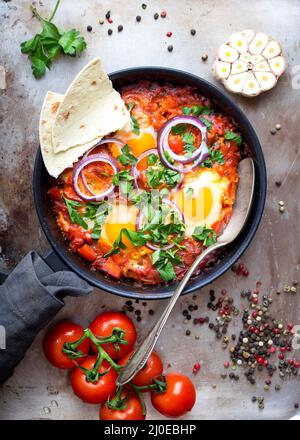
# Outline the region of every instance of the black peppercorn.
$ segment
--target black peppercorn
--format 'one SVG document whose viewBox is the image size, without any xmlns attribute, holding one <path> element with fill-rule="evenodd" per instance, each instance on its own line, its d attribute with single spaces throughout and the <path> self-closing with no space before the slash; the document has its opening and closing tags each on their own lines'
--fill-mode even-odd
<svg viewBox="0 0 300 440">
<path fill-rule="evenodd" d="M 92 26 L 90 25 L 87 26 L 87 31 L 90 32 L 92 31 Z"/>
<path fill-rule="evenodd" d="M 196 34 L 196 30 L 195 29 L 191 29 L 190 34 L 191 32 L 192 37 L 193 36 Z"/>
<path fill-rule="evenodd" d="M 171 52 L 173 51 L 173 45 L 169 45 L 168 47 L 168 51 Z"/>
<path fill-rule="evenodd" d="M 123 30 L 123 25 L 119 25 L 117 29 L 118 29 L 118 32 L 122 32 Z"/>
<path fill-rule="evenodd" d="M 108 35 L 112 35 L 113 31 L 112 29 L 108 29 Z"/>
<path fill-rule="evenodd" d="M 139 22 L 141 21 L 141 16 L 136 16 L 136 21 Z"/>
</svg>

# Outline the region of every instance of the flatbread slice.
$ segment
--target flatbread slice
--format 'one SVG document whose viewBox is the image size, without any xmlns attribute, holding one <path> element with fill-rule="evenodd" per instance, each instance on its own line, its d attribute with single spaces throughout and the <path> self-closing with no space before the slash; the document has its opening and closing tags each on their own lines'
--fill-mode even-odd
<svg viewBox="0 0 300 440">
<path fill-rule="evenodd" d="M 52 132 L 53 151 L 56 153 L 63 151 L 70 150 L 77 146 L 100 140 L 103 136 L 121 129 L 130 123 L 130 115 L 119 93 L 113 89 L 112 84 L 102 66 L 100 58 L 96 58 L 80 71 L 71 84 L 66 93 L 57 112 L 53 125 Z"/>
<path fill-rule="evenodd" d="M 40 143 L 41 151 L 44 163 L 47 170 L 50 175 L 56 178 L 67 168 L 72 166 L 74 162 L 94 145 L 95 141 L 81 146 L 76 147 L 69 150 L 58 153 L 54 153 L 52 143 L 52 129 L 55 116 L 60 105 L 63 99 L 64 95 L 49 91 L 48 91 L 45 97 L 40 115 L 39 130 Z"/>
</svg>

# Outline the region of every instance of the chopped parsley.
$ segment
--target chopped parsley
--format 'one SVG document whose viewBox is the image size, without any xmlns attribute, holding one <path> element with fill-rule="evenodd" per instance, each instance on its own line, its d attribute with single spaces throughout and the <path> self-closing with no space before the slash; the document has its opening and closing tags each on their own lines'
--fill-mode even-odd
<svg viewBox="0 0 300 440">
<path fill-rule="evenodd" d="M 199 119 L 206 125 L 206 126 L 208 130 L 211 130 L 213 126 L 212 122 L 207 119 L 203 117 Z"/>
<path fill-rule="evenodd" d="M 130 165 L 134 165 L 137 163 L 137 159 L 132 153 L 129 146 L 126 144 L 121 148 L 122 153 L 121 155 L 117 157 L 117 159 L 121 164 L 125 166 Z"/>
<path fill-rule="evenodd" d="M 187 124 L 183 123 L 175 125 L 171 128 L 171 132 L 175 135 L 183 134 L 186 130 L 187 128 Z"/>
<path fill-rule="evenodd" d="M 195 105 L 191 107 L 183 107 L 182 110 L 183 114 L 186 115 L 192 115 L 197 117 L 201 114 L 205 115 L 209 115 L 211 112 L 211 108 L 207 106 L 199 105 Z"/>
<path fill-rule="evenodd" d="M 181 263 L 181 259 L 177 254 L 178 249 L 175 250 L 171 249 L 166 250 L 157 250 L 151 255 L 152 263 L 157 269 L 162 279 L 167 282 L 173 280 L 176 276 L 173 265 L 177 265 Z"/>
<path fill-rule="evenodd" d="M 206 160 L 202 162 L 201 166 L 204 167 L 210 168 L 213 166 L 213 162 L 217 162 L 219 165 L 223 165 L 225 161 L 223 153 L 219 150 L 211 148 L 209 148 L 208 151 L 209 155 Z"/>
<path fill-rule="evenodd" d="M 156 154 L 152 153 L 148 156 L 147 163 L 150 166 L 155 165 L 158 161 L 158 156 Z"/>
<path fill-rule="evenodd" d="M 119 236 L 114 242 L 112 247 L 109 252 L 104 255 L 104 257 L 107 257 L 114 254 L 118 254 L 120 251 L 120 249 L 125 249 L 126 247 L 122 240 L 123 236 L 125 236 L 135 247 L 142 246 L 146 244 L 147 240 L 143 235 L 144 234 L 138 231 L 133 231 L 126 228 L 122 228 L 120 232 Z"/>
<path fill-rule="evenodd" d="M 117 186 L 119 186 L 120 191 L 124 194 L 127 194 L 133 189 L 132 180 L 135 178 L 131 175 L 129 170 L 123 170 L 118 173 L 114 175 L 112 183 Z"/>
<path fill-rule="evenodd" d="M 183 134 L 182 139 L 185 144 L 184 147 L 184 149 L 186 153 L 185 157 L 191 157 L 192 154 L 196 149 L 194 145 L 195 139 L 195 135 L 194 137 L 193 133 L 187 132 Z"/>
<path fill-rule="evenodd" d="M 232 132 L 226 131 L 225 136 L 224 135 L 225 140 L 230 140 L 234 142 L 239 146 L 242 144 L 242 139 L 241 135 L 234 132 Z"/>
<path fill-rule="evenodd" d="M 82 205 L 82 204 L 76 201 L 71 200 L 64 197 L 65 202 L 68 210 L 69 216 L 71 220 L 72 223 L 76 223 L 81 226 L 85 229 L 88 230 L 88 226 L 80 214 L 77 209 L 83 206 Z"/>
<path fill-rule="evenodd" d="M 185 193 L 188 198 L 192 197 L 193 193 L 194 193 L 194 189 L 190 187 L 189 187 Z"/>
<path fill-rule="evenodd" d="M 131 120 L 133 125 L 133 129 L 132 130 L 134 134 L 139 135 L 140 133 L 140 128 L 139 124 L 137 120 L 134 116 L 131 116 Z"/>
<path fill-rule="evenodd" d="M 210 246 L 215 243 L 216 243 L 217 239 L 217 234 L 212 229 L 208 228 L 205 226 L 197 226 L 194 230 L 194 234 L 193 232 L 192 237 L 199 241 L 202 241 L 204 246 L 206 247 Z"/>
<path fill-rule="evenodd" d="M 159 162 L 157 166 L 146 170 L 146 174 L 147 182 L 150 187 L 155 189 L 159 187 L 160 185 L 164 183 L 171 188 L 173 188 L 180 182 L 182 178 L 181 174 L 176 171 L 169 169 Z"/>
</svg>

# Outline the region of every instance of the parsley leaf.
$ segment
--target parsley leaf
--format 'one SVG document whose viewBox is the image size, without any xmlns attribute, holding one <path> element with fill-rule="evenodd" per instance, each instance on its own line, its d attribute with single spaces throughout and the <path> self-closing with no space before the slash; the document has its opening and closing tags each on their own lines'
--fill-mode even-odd
<svg viewBox="0 0 300 440">
<path fill-rule="evenodd" d="M 158 161 L 158 156 L 156 154 L 152 153 L 148 156 L 147 164 L 150 166 L 155 165 Z"/>
<path fill-rule="evenodd" d="M 123 170 L 118 173 L 114 175 L 112 183 L 117 186 L 119 186 L 120 191 L 124 194 L 128 194 L 131 190 L 133 186 L 131 181 L 135 178 L 131 175 L 129 170 Z"/>
<path fill-rule="evenodd" d="M 125 166 L 130 165 L 134 165 L 137 163 L 137 159 L 132 153 L 129 146 L 126 144 L 121 148 L 122 153 L 121 155 L 117 157 L 117 159 L 121 164 Z"/>
<path fill-rule="evenodd" d="M 239 146 L 242 144 L 242 139 L 241 135 L 234 132 L 232 132 L 226 131 L 225 136 L 225 140 L 230 140 L 234 142 Z"/>
<path fill-rule="evenodd" d="M 76 223 L 83 227 L 83 228 L 87 230 L 88 229 L 88 225 L 87 224 L 77 210 L 77 208 L 81 207 L 82 206 L 79 202 L 68 199 L 65 196 L 64 198 L 65 202 L 67 207 L 70 218 L 72 222 L 72 223 Z"/>
<path fill-rule="evenodd" d="M 188 115 L 192 114 L 197 117 L 201 114 L 205 115 L 209 115 L 211 112 L 211 108 L 207 106 L 197 105 L 195 105 L 191 107 L 184 107 L 183 106 L 182 111 L 184 115 Z"/>
<path fill-rule="evenodd" d="M 178 124 L 172 127 L 171 130 L 174 135 L 182 134 L 186 131 L 187 127 L 188 126 L 184 123 L 180 123 L 182 124 Z"/>
<path fill-rule="evenodd" d="M 134 116 L 131 116 L 131 120 L 133 125 L 133 129 L 132 130 L 134 134 L 139 135 L 140 133 L 140 128 L 139 124 L 137 120 Z"/>
<path fill-rule="evenodd" d="M 115 241 L 110 251 L 103 256 L 107 257 L 111 255 L 116 254 L 120 252 L 120 249 L 125 249 L 126 247 L 122 240 L 123 236 L 125 236 L 132 243 L 134 247 L 142 246 L 146 244 L 147 240 L 143 235 L 141 232 L 135 231 L 130 230 L 126 228 L 122 228 L 120 232 L 119 236 Z"/>
<path fill-rule="evenodd" d="M 151 255 L 152 263 L 157 269 L 162 279 L 167 282 L 173 280 L 176 276 L 173 265 L 181 264 L 181 258 L 176 254 L 177 250 L 170 249 L 165 251 L 161 250 L 157 250 Z"/>
<path fill-rule="evenodd" d="M 194 230 L 194 234 L 193 232 L 192 237 L 199 241 L 203 241 L 203 245 L 207 247 L 212 245 L 212 244 L 216 243 L 217 239 L 217 234 L 212 229 L 208 228 L 205 226 L 197 226 Z"/>
<path fill-rule="evenodd" d="M 60 31 L 56 25 L 51 22 L 57 10 L 60 0 L 58 0 L 56 4 L 53 12 L 49 20 L 44 19 L 32 5 L 31 7 L 32 13 L 40 22 L 42 26 L 42 31 L 30 39 L 21 43 L 20 47 L 23 54 L 28 54 L 28 57 L 31 62 L 32 72 L 35 78 L 40 78 L 45 74 L 46 68 L 50 69 L 52 61 L 61 53 L 74 57 L 78 53 L 82 51 L 86 48 L 86 43 L 83 37 L 75 29 L 65 32 Z"/>
<path fill-rule="evenodd" d="M 223 153 L 219 150 L 210 148 L 208 150 L 209 155 L 207 158 L 201 165 L 203 167 L 211 168 L 213 166 L 213 162 L 217 162 L 219 165 L 223 165 L 225 161 Z"/>
<path fill-rule="evenodd" d="M 206 125 L 206 126 L 208 130 L 211 130 L 213 125 L 212 122 L 207 119 L 202 117 L 202 118 L 199 119 Z"/>
</svg>

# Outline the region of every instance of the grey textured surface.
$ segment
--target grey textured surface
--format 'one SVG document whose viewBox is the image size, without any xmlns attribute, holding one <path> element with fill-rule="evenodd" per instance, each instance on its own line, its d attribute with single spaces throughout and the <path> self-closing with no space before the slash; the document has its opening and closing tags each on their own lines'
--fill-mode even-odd
<svg viewBox="0 0 300 440">
<path fill-rule="evenodd" d="M 280 319 L 300 324 L 299 295 L 274 295 L 285 284 L 299 279 L 299 223 L 300 209 L 299 124 L 300 84 L 296 77 L 300 62 L 300 39 L 299 34 L 300 2 L 296 0 L 218 0 L 185 0 L 146 1 L 149 7 L 144 11 L 139 0 L 93 1 L 62 0 L 55 22 L 63 28 L 76 27 L 85 35 L 89 49 L 78 59 L 59 59 L 42 80 L 36 81 L 32 76 L 27 58 L 20 54 L 19 43 L 28 38 L 39 29 L 39 23 L 30 16 L 29 1 L 0 2 L 1 47 L 0 62 L 6 69 L 6 91 L 0 90 L 0 247 L 0 267 L 11 268 L 31 248 L 44 253 L 49 247 L 39 227 L 33 204 L 31 185 L 34 158 L 38 143 L 38 121 L 41 104 L 47 89 L 63 93 L 73 77 L 91 58 L 100 55 L 108 72 L 132 66 L 154 65 L 174 67 L 194 73 L 214 83 L 210 68 L 218 47 L 232 32 L 248 28 L 265 31 L 282 43 L 289 67 L 275 89 L 252 100 L 234 97 L 251 121 L 262 143 L 266 159 L 269 186 L 266 207 L 262 222 L 253 242 L 242 258 L 251 272 L 248 279 L 237 277 L 231 270 L 211 286 L 218 292 L 224 287 L 239 300 L 239 291 L 244 288 L 254 288 L 257 280 L 263 281 L 262 291 L 272 293 L 274 298 L 272 309 Z M 194 327 L 183 324 L 181 312 L 191 300 L 189 296 L 180 300 L 159 341 L 158 349 L 166 363 L 171 362 L 173 370 L 177 369 L 191 375 L 192 365 L 201 360 L 202 370 L 193 379 L 199 391 L 197 403 L 189 417 L 196 419 L 215 418 L 289 418 L 295 416 L 294 403 L 300 400 L 300 378 L 283 382 L 281 393 L 276 393 L 273 387 L 267 394 L 262 390 L 263 376 L 256 386 L 249 385 L 242 376 L 238 383 L 220 379 L 223 360 L 227 355 L 206 327 Z M 96 419 L 98 415 L 98 407 L 85 405 L 71 394 L 67 374 L 51 367 L 44 358 L 41 349 L 42 334 L 40 334 L 13 376 L 0 390 L 0 418 Z M 97 290 L 87 298 L 67 299 L 65 308 L 56 319 L 69 318 L 86 325 L 104 306 L 108 309 L 119 309 L 125 301 Z M 110 38 L 107 34 L 108 24 L 100 26 L 98 22 L 109 8 L 112 12 L 114 34 Z M 143 308 L 143 325 L 137 325 L 142 336 L 155 318 L 148 315 L 149 304 Z M 196 295 L 200 313 L 205 316 L 208 287 Z M 265 395 L 265 411 L 260 411 L 251 401 L 251 395 Z M 55 1 L 47 0 L 38 8 L 46 17 Z M 168 18 L 154 21 L 153 14 L 167 9 Z M 285 214 L 278 214 L 278 200 L 285 200 Z M 274 136 L 270 135 L 270 130 L 278 122 L 283 128 Z M 158 314 L 162 304 L 156 301 L 150 305 Z M 241 320 L 236 319 L 232 325 L 232 331 L 238 329 Z M 150 409 L 149 418 L 160 418 L 158 414 Z M 202 53 L 208 53 L 208 62 L 201 62 Z M 192 336 L 185 336 L 186 327 L 192 327 Z M 167 52 L 167 44 L 173 44 L 175 50 L 171 53 Z M 124 30 L 119 34 L 116 29 L 118 24 L 123 24 Z M 164 35 L 168 30 L 174 32 L 171 40 Z M 88 24 L 94 26 L 91 34 L 85 30 Z M 135 15 L 142 15 L 142 21 L 136 24 Z M 191 27 L 198 32 L 193 38 L 190 34 Z M 283 181 L 279 189 L 275 184 L 276 180 Z M 200 340 L 193 339 L 198 333 Z M 294 355 L 300 357 L 299 349 Z"/>
</svg>

